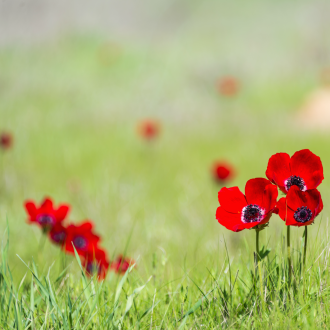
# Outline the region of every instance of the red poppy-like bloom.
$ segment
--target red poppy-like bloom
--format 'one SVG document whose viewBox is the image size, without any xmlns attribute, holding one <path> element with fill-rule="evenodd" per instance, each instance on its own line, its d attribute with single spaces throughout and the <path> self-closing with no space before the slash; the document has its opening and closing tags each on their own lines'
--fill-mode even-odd
<svg viewBox="0 0 330 330">
<path fill-rule="evenodd" d="M 218 90 L 221 95 L 228 96 L 235 96 L 238 92 L 239 88 L 239 84 L 237 80 L 233 77 L 228 76 L 221 79 L 218 83 Z"/>
<path fill-rule="evenodd" d="M 293 186 L 289 191 L 286 197 L 281 198 L 278 202 L 276 207 L 277 209 L 276 213 L 278 213 L 281 219 L 285 221 L 287 226 L 305 226 L 309 225 L 313 222 L 315 218 L 323 209 L 323 204 L 322 200 L 321 195 L 317 189 L 313 189 L 305 191 L 301 191 L 298 186 Z"/>
<path fill-rule="evenodd" d="M 160 129 L 159 124 L 155 121 L 149 120 L 145 120 L 138 125 L 138 132 L 140 135 L 142 137 L 148 140 L 151 140 L 158 136 Z"/>
<path fill-rule="evenodd" d="M 220 183 L 223 184 L 223 183 L 232 179 L 234 175 L 234 170 L 232 166 L 225 162 L 216 162 L 214 165 L 212 170 L 214 179 Z"/>
<path fill-rule="evenodd" d="M 13 138 L 11 134 L 6 132 L 2 132 L 0 136 L 0 145 L 2 149 L 8 149 L 12 146 L 13 140 Z"/>
<path fill-rule="evenodd" d="M 94 276 L 92 275 L 97 274 L 97 278 L 102 281 L 106 276 L 109 266 L 109 264 L 106 253 L 105 251 L 99 248 L 97 248 L 93 251 L 91 251 L 87 253 L 84 257 L 83 265 L 86 270 L 86 271 L 89 276 Z"/>
<path fill-rule="evenodd" d="M 86 221 L 81 224 L 76 226 L 77 225 L 72 224 L 67 227 L 66 234 L 67 232 L 65 243 L 65 251 L 69 253 L 74 253 L 73 244 L 76 250 L 79 255 L 84 255 L 87 253 L 95 251 L 97 247 L 100 237 L 93 233 L 93 225 L 90 221 Z"/>
<path fill-rule="evenodd" d="M 35 223 L 45 230 L 49 230 L 58 223 L 61 223 L 66 217 L 69 211 L 69 206 L 65 204 L 60 205 L 58 208 L 54 208 L 52 200 L 47 198 L 42 202 L 41 206 L 37 207 L 33 201 L 26 201 L 25 206 L 26 210 L 29 216 L 28 223 Z"/>
<path fill-rule="evenodd" d="M 133 265 L 135 262 L 133 259 L 125 258 L 121 255 L 119 255 L 116 259 L 115 261 L 111 262 L 111 264 L 110 268 L 117 273 L 123 274 L 127 271 L 129 267 Z"/>
<path fill-rule="evenodd" d="M 240 191 L 238 187 L 227 188 L 225 187 L 220 190 L 218 194 L 218 197 L 220 205 L 216 212 L 216 218 L 220 224 L 224 226 L 228 229 L 237 232 L 260 225 L 266 224 L 269 220 L 274 210 L 278 194 L 278 191 L 276 186 L 266 179 L 262 178 L 257 178 L 248 180 L 245 187 L 245 195 Z"/>
<path fill-rule="evenodd" d="M 307 149 L 304 149 L 296 152 L 291 158 L 287 153 L 278 153 L 272 156 L 269 160 L 266 172 L 267 178 L 274 183 L 286 194 L 292 186 L 298 186 L 300 190 L 304 191 L 317 188 L 324 178 L 323 173 L 323 167 L 320 158 Z"/>
<path fill-rule="evenodd" d="M 55 244 L 60 245 L 62 246 L 64 243 L 66 239 L 67 233 L 67 229 L 59 222 L 52 227 L 48 234 L 51 241 Z"/>
</svg>

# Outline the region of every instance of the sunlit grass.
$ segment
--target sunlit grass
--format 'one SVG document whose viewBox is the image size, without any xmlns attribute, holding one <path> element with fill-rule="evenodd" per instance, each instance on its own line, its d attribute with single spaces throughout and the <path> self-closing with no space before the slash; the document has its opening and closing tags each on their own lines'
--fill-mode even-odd
<svg viewBox="0 0 330 330">
<path fill-rule="evenodd" d="M 224 245 L 224 257 L 222 261 L 216 260 L 205 267 L 205 271 L 198 271 L 198 265 L 189 268 L 183 262 L 182 275 L 173 279 L 171 269 L 171 264 L 164 255 L 155 254 L 151 265 L 145 268 L 150 277 L 142 277 L 139 270 L 130 269 L 122 278 L 111 273 L 105 282 L 101 283 L 86 277 L 83 272 L 72 271 L 72 265 L 57 268 L 60 258 L 48 269 L 41 271 L 33 259 L 28 264 L 18 256 L 17 260 L 25 266 L 27 272 L 19 283 L 13 282 L 7 256 L 8 245 L 5 236 L 2 249 L 1 280 L 1 326 L 10 329 L 44 329 L 49 328 L 72 329 L 99 329 L 146 328 L 179 329 L 195 327 L 212 329 L 233 328 L 261 329 L 271 324 L 271 328 L 326 328 L 328 323 L 329 301 L 328 285 L 329 281 L 328 265 L 329 257 L 329 246 L 326 241 L 315 244 L 310 248 L 305 271 L 301 264 L 301 245 L 293 254 L 293 273 L 292 284 L 288 285 L 285 253 L 280 241 L 277 245 L 276 254 L 268 254 L 260 264 L 260 272 L 262 279 L 254 277 L 253 263 L 246 262 L 249 257 L 247 251 L 236 253 L 236 259 L 229 255 Z M 76 260 L 71 261 L 78 264 Z"/>
</svg>

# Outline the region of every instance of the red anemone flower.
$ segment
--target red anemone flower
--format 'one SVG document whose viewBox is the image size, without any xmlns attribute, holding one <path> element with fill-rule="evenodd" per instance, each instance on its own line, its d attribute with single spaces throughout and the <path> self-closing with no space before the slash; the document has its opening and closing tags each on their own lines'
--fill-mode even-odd
<svg viewBox="0 0 330 330">
<path fill-rule="evenodd" d="M 37 207 L 33 201 L 26 201 L 25 206 L 26 210 L 29 216 L 28 223 L 35 223 L 45 230 L 50 230 L 55 224 L 60 223 L 64 220 L 67 215 L 69 211 L 70 206 L 63 204 L 58 207 L 54 209 L 52 199 L 47 198 L 42 202 L 41 206 Z"/>
<path fill-rule="evenodd" d="M 234 170 L 232 166 L 225 162 L 216 162 L 214 165 L 212 170 L 214 179 L 218 182 L 222 184 L 226 182 L 227 181 L 231 180 L 234 175 Z"/>
<path fill-rule="evenodd" d="M 238 92 L 239 88 L 239 84 L 237 80 L 233 77 L 228 76 L 221 79 L 218 83 L 218 90 L 221 95 L 226 96 L 235 96 Z"/>
<path fill-rule="evenodd" d="M 291 158 L 287 153 L 278 153 L 272 156 L 269 160 L 266 172 L 267 178 L 274 183 L 286 194 L 292 186 L 298 186 L 300 190 L 304 191 L 317 188 L 324 178 L 323 173 L 323 167 L 320 158 L 307 149 L 304 149 L 296 152 Z"/>
<path fill-rule="evenodd" d="M 281 198 L 277 204 L 277 212 L 281 219 L 285 221 L 287 226 L 305 226 L 309 225 L 314 222 L 315 217 L 321 212 L 323 208 L 323 204 L 322 200 L 321 195 L 317 189 L 308 190 L 304 192 L 300 190 L 298 186 L 293 186 L 289 191 L 286 197 Z"/>
<path fill-rule="evenodd" d="M 159 125 L 156 121 L 150 120 L 146 120 L 142 122 L 141 122 L 138 127 L 138 132 L 140 135 L 142 137 L 148 140 L 151 140 L 158 136 L 160 128 L 159 129 Z"/>
<path fill-rule="evenodd" d="M 49 232 L 49 237 L 54 244 L 61 245 L 61 247 L 64 243 L 66 239 L 67 232 L 67 228 L 65 227 L 60 223 L 56 223 Z"/>
<path fill-rule="evenodd" d="M 97 248 L 93 251 L 91 251 L 87 253 L 84 257 L 83 265 L 86 270 L 86 271 L 89 276 L 94 276 L 92 275 L 97 274 L 97 278 L 102 281 L 106 276 L 109 266 L 109 264 L 106 253 L 105 251 L 99 248 Z"/>
<path fill-rule="evenodd" d="M 5 149 L 9 149 L 12 145 L 13 141 L 13 138 L 11 134 L 6 132 L 2 132 L 0 136 L 0 144 L 1 148 L 5 150 Z"/>
<path fill-rule="evenodd" d="M 135 262 L 133 259 L 125 258 L 121 255 L 119 255 L 116 259 L 115 261 L 111 262 L 111 264 L 110 268 L 117 273 L 123 274 L 127 271 L 129 267 L 133 265 Z"/>
<path fill-rule="evenodd" d="M 218 197 L 220 205 L 216 212 L 216 218 L 220 224 L 224 226 L 228 229 L 237 232 L 260 225 L 266 224 L 269 220 L 274 210 L 278 194 L 278 191 L 276 186 L 266 179 L 262 178 L 256 178 L 248 180 L 245 187 L 245 195 L 240 191 L 238 187 L 227 188 L 223 188 L 218 192 Z"/>
<path fill-rule="evenodd" d="M 73 244 L 76 250 L 79 255 L 84 255 L 95 250 L 100 239 L 99 236 L 95 235 L 92 230 L 93 229 L 93 225 L 90 221 L 86 221 L 77 226 L 72 224 L 67 227 L 67 234 L 65 242 L 65 251 L 69 253 L 74 253 Z"/>
</svg>

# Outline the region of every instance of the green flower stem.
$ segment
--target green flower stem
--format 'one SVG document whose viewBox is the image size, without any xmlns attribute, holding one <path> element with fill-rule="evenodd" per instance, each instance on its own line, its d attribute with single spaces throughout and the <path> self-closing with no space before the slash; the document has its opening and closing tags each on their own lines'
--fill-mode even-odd
<svg viewBox="0 0 330 330">
<path fill-rule="evenodd" d="M 290 242 L 290 226 L 287 226 L 287 246 L 288 262 L 288 268 L 289 266 L 288 273 L 288 281 L 290 287 L 291 281 L 291 275 L 292 271 L 291 266 L 291 259 Z"/>
<path fill-rule="evenodd" d="M 256 243 L 255 260 L 255 277 L 257 278 L 259 262 L 259 230 L 257 225 L 255 229 L 256 233 Z"/>
<path fill-rule="evenodd" d="M 303 263 L 303 267 L 305 270 L 306 255 L 307 247 L 308 231 L 308 226 L 305 226 L 304 237 L 305 235 L 304 239 L 305 238 L 304 244 L 304 248 Z"/>
<path fill-rule="evenodd" d="M 260 290 L 260 298 L 262 303 L 263 311 L 265 308 L 265 306 L 263 298 L 263 287 L 262 274 L 260 260 L 259 238 L 259 233 L 264 227 L 259 225 L 255 227 L 256 233 L 256 241 L 255 264 L 256 262 L 255 269 L 255 278 L 257 282 L 258 270 L 259 272 Z"/>
</svg>

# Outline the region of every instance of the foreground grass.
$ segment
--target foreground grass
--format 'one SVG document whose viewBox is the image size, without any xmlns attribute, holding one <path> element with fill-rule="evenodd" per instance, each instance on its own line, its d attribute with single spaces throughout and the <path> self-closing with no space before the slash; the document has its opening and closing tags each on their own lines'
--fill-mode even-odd
<svg viewBox="0 0 330 330">
<path fill-rule="evenodd" d="M 171 265 L 165 261 L 161 262 L 155 258 L 148 278 L 142 278 L 132 266 L 123 277 L 112 274 L 103 282 L 88 278 L 83 271 L 73 273 L 72 265 L 64 266 L 62 255 L 47 271 L 42 272 L 34 260 L 27 264 L 18 256 L 28 271 L 17 284 L 13 280 L 8 262 L 8 240 L 3 240 L 0 273 L 0 324 L 2 329 L 204 329 L 262 329 L 266 327 L 272 329 L 288 329 L 329 328 L 329 288 L 330 280 L 328 268 L 330 245 L 324 241 L 312 246 L 305 271 L 301 265 L 302 246 L 293 252 L 293 279 L 291 285 L 288 284 L 286 259 L 279 245 L 273 257 L 264 247 L 260 253 L 263 258 L 260 264 L 259 276 L 255 277 L 255 270 L 243 262 L 233 263 L 229 254 L 221 266 L 208 268 L 205 277 L 196 276 L 195 267 L 183 269 L 180 277 L 175 279 L 164 275 Z M 54 270 L 59 262 L 65 268 L 60 271 Z M 252 257 L 245 253 L 241 257 L 246 260 Z M 75 263 L 80 266 L 78 258 Z"/>
</svg>

